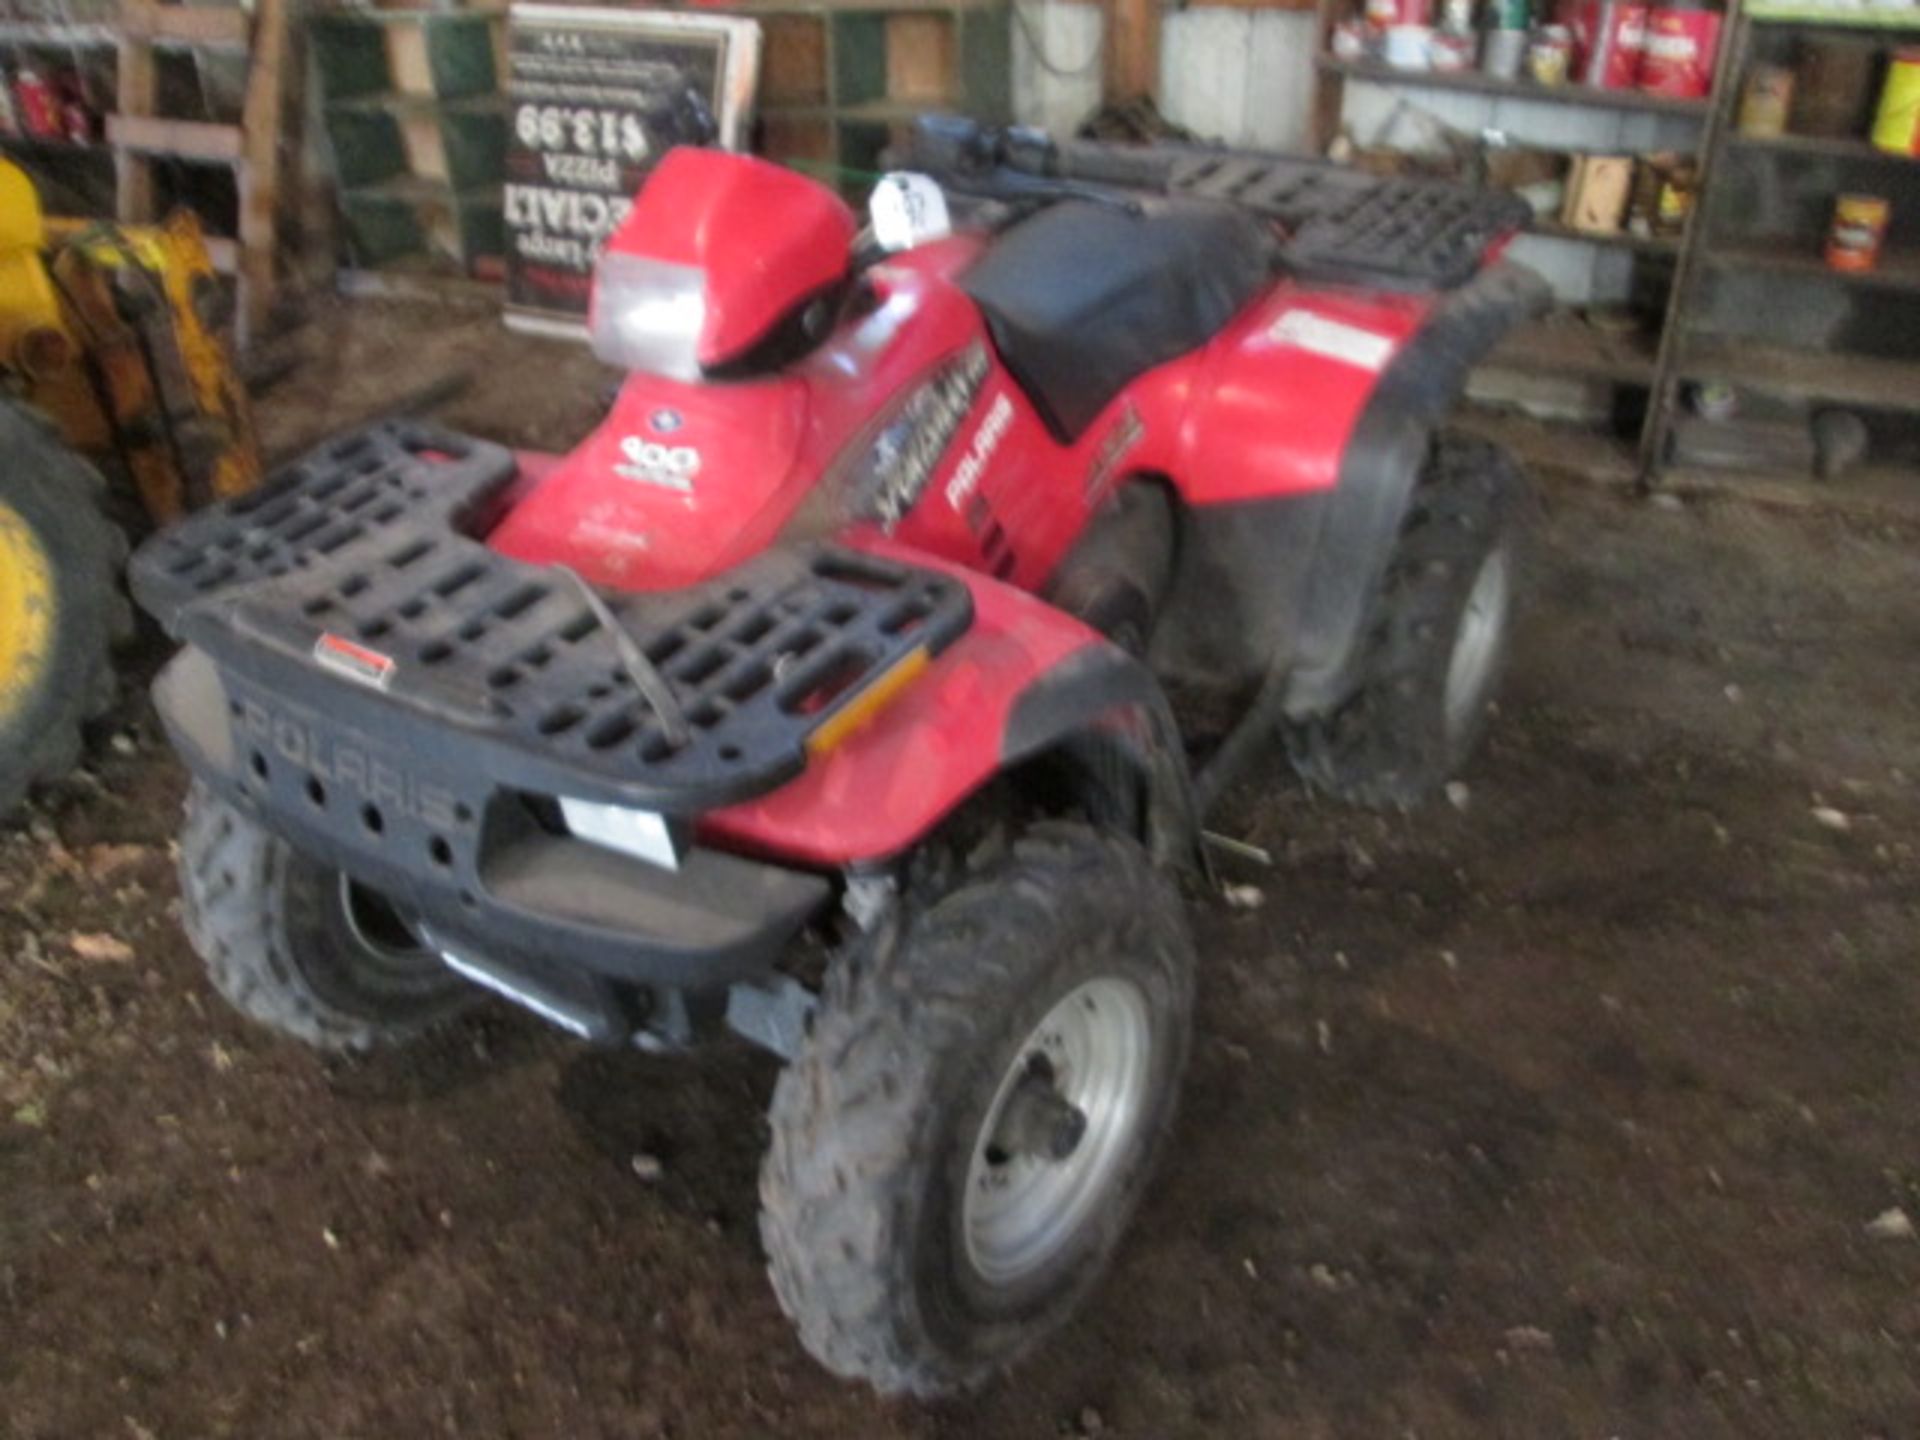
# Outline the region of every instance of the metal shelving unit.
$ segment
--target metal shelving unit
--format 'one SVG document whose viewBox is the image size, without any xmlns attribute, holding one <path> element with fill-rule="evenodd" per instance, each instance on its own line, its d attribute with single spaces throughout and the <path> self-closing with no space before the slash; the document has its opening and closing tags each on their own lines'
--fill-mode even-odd
<svg viewBox="0 0 1920 1440">
<path fill-rule="evenodd" d="M 1645 480 L 1702 488 L 1704 467 L 1676 463 L 1672 449 L 1687 383 L 1715 382 L 1802 407 L 1835 406 L 1920 416 L 1920 350 L 1911 341 L 1920 317 L 1920 157 L 1878 150 L 1863 135 L 1744 135 L 1733 128 L 1734 99 L 1753 63 L 1789 56 L 1796 38 L 1811 32 L 1839 32 L 1865 44 L 1880 36 L 1888 46 L 1920 34 L 1920 10 L 1867 7 L 1847 12 L 1750 0 L 1734 20 L 1719 100 L 1709 124 L 1709 157 L 1695 219 L 1697 239 L 1675 278 L 1673 320 L 1658 368 L 1639 464 Z M 1875 269 L 1863 272 L 1833 271 L 1821 255 L 1833 195 L 1862 189 L 1894 194 L 1895 227 Z M 1793 328 L 1795 316 L 1822 316 L 1818 326 Z M 1814 482 L 1772 480 L 1774 487 Z"/>
<path fill-rule="evenodd" d="M 1637 235 L 1627 231 L 1600 233 L 1581 231 L 1547 218 L 1535 222 L 1530 233 L 1552 240 L 1628 252 L 1637 259 L 1673 267 L 1658 329 L 1633 334 L 1611 334 L 1564 310 L 1509 337 L 1486 361 L 1487 369 L 1588 380 L 1659 394 L 1659 377 L 1673 361 L 1670 344 L 1683 275 L 1692 261 L 1699 228 L 1697 211 L 1679 235 Z M 1727 102 L 1731 35 L 1740 0 L 1732 0 L 1709 98 L 1680 98 L 1573 84 L 1543 86 L 1526 79 L 1504 79 L 1477 71 L 1443 72 L 1400 69 L 1377 62 L 1337 59 L 1328 50 L 1333 26 L 1352 9 L 1349 0 L 1319 0 L 1319 52 L 1314 134 L 1323 153 L 1339 132 L 1347 83 L 1366 83 L 1399 90 L 1463 94 L 1621 114 L 1660 116 L 1696 124 L 1692 154 L 1704 166 L 1709 163 L 1715 124 Z M 1659 421 L 1652 403 L 1637 440 L 1621 441 L 1589 429 L 1531 421 L 1519 426 L 1526 449 L 1550 469 L 1586 469 L 1608 483 L 1646 468 L 1640 459 Z"/>
</svg>

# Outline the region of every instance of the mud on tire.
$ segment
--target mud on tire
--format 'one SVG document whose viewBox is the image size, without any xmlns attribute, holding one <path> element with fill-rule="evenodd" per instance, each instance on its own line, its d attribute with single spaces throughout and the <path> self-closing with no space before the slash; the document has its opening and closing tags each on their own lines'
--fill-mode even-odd
<svg viewBox="0 0 1920 1440">
<path fill-rule="evenodd" d="M 300 854 L 196 782 L 189 795 L 179 851 L 184 927 L 216 990 L 242 1014 L 316 1048 L 329 1051 L 358 1050 L 405 1040 L 465 1008 L 479 993 L 429 952 L 418 948 L 399 916 L 377 897 L 345 882 L 339 872 Z"/>
<path fill-rule="evenodd" d="M 1076 824 L 1038 824 L 991 862 L 975 863 L 943 894 L 903 902 L 900 911 L 833 963 L 802 1055 L 781 1075 L 771 1108 L 772 1143 L 761 1173 L 762 1233 L 774 1289 L 809 1351 L 836 1374 L 867 1380 L 884 1394 L 936 1394 L 974 1385 L 1013 1361 L 1069 1315 L 1099 1277 L 1140 1196 L 1171 1121 L 1189 1042 L 1193 1002 L 1191 945 L 1177 892 L 1135 843 Z M 1032 1092 L 1082 1093 L 1102 1068 L 1045 1026 L 1074 1023 L 1074 1006 L 1087 1006 L 1086 1033 L 1150 1035 L 1138 1051 L 1136 1106 L 1122 1111 L 1087 1099 L 1079 1138 L 1057 1163 L 1028 1148 L 996 1157 L 1017 1106 L 1030 1116 Z M 1037 1249 L 1020 1251 L 1004 1200 L 968 1202 L 967 1194 L 1033 1196 L 1034 1178 L 1093 1145 L 1077 1173 L 1101 1175 L 1101 1183 L 1035 1215 L 1054 1216 L 1059 1233 Z M 1045 1129 L 1046 1144 L 1061 1144 L 1071 1133 Z"/>
<path fill-rule="evenodd" d="M 1458 770 L 1479 743 L 1506 663 L 1516 570 L 1523 481 L 1511 457 L 1498 446 L 1472 436 L 1444 435 L 1435 439 L 1365 627 L 1358 688 L 1340 709 L 1288 725 L 1286 739 L 1295 768 L 1311 787 L 1360 804 L 1410 806 L 1428 797 Z M 1461 692 L 1457 656 L 1465 646 L 1478 647 L 1470 688 Z"/>
<path fill-rule="evenodd" d="M 45 593 L 29 603 L 46 605 L 46 631 L 34 641 L 13 645 L 0 633 L 0 663 L 10 670 L 0 676 L 0 819 L 12 811 L 33 784 L 59 776 L 79 761 L 82 750 L 81 725 L 105 713 L 115 696 L 112 647 L 132 633 L 131 610 L 120 589 L 119 575 L 126 551 L 124 536 L 105 516 L 106 484 L 97 471 L 69 448 L 42 416 L 0 399 L 0 565 L 13 570 L 12 583 L 23 586 L 14 601 L 6 599 L 8 576 L 0 576 L 0 610 L 26 597 L 26 558 L 12 549 L 23 545 L 44 572 Z M 0 632 L 9 628 L 10 616 L 0 612 Z M 41 576 L 27 582 L 38 593 Z"/>
</svg>

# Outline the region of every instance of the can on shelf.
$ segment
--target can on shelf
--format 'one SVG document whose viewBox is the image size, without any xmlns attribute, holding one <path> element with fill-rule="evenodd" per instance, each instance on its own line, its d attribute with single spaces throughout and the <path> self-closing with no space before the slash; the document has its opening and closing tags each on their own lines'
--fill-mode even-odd
<svg viewBox="0 0 1920 1440">
<path fill-rule="evenodd" d="M 1475 56 L 1475 44 L 1471 35 L 1440 31 L 1433 35 L 1430 46 L 1431 68 L 1437 72 L 1460 72 L 1469 70 L 1473 67 Z"/>
<path fill-rule="evenodd" d="M 59 98 L 52 85 L 31 67 L 23 66 L 17 73 L 14 83 L 14 96 L 20 132 L 32 139 L 57 140 L 64 137 L 64 124 L 61 116 Z"/>
<path fill-rule="evenodd" d="M 1527 53 L 1527 69 L 1531 80 L 1543 86 L 1557 86 L 1566 83 L 1569 76 L 1572 52 L 1572 35 L 1567 26 L 1547 25 L 1535 31 Z"/>
<path fill-rule="evenodd" d="M 1736 123 L 1740 133 L 1751 136 L 1772 137 L 1786 134 L 1795 85 L 1795 71 L 1784 65 L 1761 63 L 1753 66 L 1744 87 Z"/>
<path fill-rule="evenodd" d="M 1369 49 L 1369 30 L 1363 22 L 1355 20 L 1345 20 L 1336 25 L 1331 33 L 1330 46 L 1332 54 L 1338 59 L 1348 61 L 1357 61 L 1365 58 Z"/>
<path fill-rule="evenodd" d="M 1522 71 L 1528 47 L 1529 36 L 1525 29 L 1493 29 L 1485 32 L 1482 43 L 1481 69 L 1488 75 L 1504 79 L 1517 79 Z"/>
<path fill-rule="evenodd" d="M 1905 155 L 1920 154 L 1920 47 L 1902 47 L 1895 51 L 1889 63 L 1871 136 L 1874 146 L 1886 152 Z"/>
<path fill-rule="evenodd" d="M 1663 0 L 1650 11 L 1638 87 L 1643 92 L 1678 98 L 1704 98 L 1710 91 L 1723 17 L 1719 11 L 1706 8 L 1699 0 Z"/>
<path fill-rule="evenodd" d="M 1890 217 L 1890 203 L 1882 197 L 1859 194 L 1843 194 L 1836 198 L 1832 224 L 1825 250 L 1825 261 L 1829 268 L 1839 271 L 1857 273 L 1875 269 Z"/>
<path fill-rule="evenodd" d="M 1582 84 L 1607 89 L 1631 89 L 1636 84 L 1641 66 L 1649 14 L 1647 0 L 1585 0 L 1571 15 L 1575 60 L 1574 75 Z"/>
<path fill-rule="evenodd" d="M 1432 64 L 1432 46 L 1435 33 L 1432 27 L 1427 25 L 1401 24 L 1386 29 L 1383 53 L 1386 63 L 1397 68 L 1412 70 L 1428 70 Z"/>
<path fill-rule="evenodd" d="M 1368 23 L 1378 29 L 1385 30 L 1396 27 L 1429 26 L 1433 23 L 1433 0 L 1365 0 L 1364 13 Z"/>
</svg>

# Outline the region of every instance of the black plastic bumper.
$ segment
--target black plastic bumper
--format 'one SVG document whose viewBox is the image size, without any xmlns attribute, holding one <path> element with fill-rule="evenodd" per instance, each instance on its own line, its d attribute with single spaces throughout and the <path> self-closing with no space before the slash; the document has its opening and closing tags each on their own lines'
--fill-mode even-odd
<svg viewBox="0 0 1920 1440">
<path fill-rule="evenodd" d="M 550 799 L 499 782 L 482 755 L 447 742 L 427 721 L 381 716 L 377 735 L 365 722 L 367 702 L 343 693 L 323 712 L 285 699 L 267 680 L 223 674 L 203 652 L 189 648 L 168 665 L 155 687 L 155 701 L 175 747 L 197 778 L 298 848 L 390 896 L 451 949 L 537 974 L 561 966 L 640 986 L 701 990 L 767 972 L 799 928 L 829 901 L 833 889 L 825 877 L 692 846 L 684 847 L 677 872 L 571 837 L 554 824 Z"/>
</svg>

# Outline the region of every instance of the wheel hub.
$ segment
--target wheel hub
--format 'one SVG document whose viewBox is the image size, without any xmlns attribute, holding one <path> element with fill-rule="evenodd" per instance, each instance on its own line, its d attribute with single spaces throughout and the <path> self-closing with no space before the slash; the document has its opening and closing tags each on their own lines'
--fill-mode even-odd
<svg viewBox="0 0 1920 1440">
<path fill-rule="evenodd" d="M 52 642 L 55 614 L 55 593 L 51 562 L 33 529 L 17 511 L 0 502 L 0 720 L 4 720 L 24 705 L 44 670 Z"/>
<path fill-rule="evenodd" d="M 1058 1091 L 1053 1073 L 1043 1054 L 1035 1054 L 1010 1095 L 988 1151 L 1006 1159 L 1018 1156 L 1058 1162 L 1069 1158 L 1086 1134 L 1087 1115 Z"/>
<path fill-rule="evenodd" d="M 1105 976 L 1079 985 L 1056 1003 L 1019 1048 L 1001 1080 L 978 1135 L 968 1168 L 961 1217 L 966 1257 L 977 1274 L 990 1285 L 1012 1285 L 1042 1270 L 1071 1245 L 1121 1178 L 1146 1113 L 1153 1038 L 1146 998 L 1131 980 Z"/>
<path fill-rule="evenodd" d="M 1468 593 L 1450 655 L 1444 696 L 1446 729 L 1450 738 L 1458 737 L 1469 729 L 1488 697 L 1506 626 L 1511 594 L 1508 554 L 1504 548 L 1496 548 L 1485 557 Z"/>
</svg>

